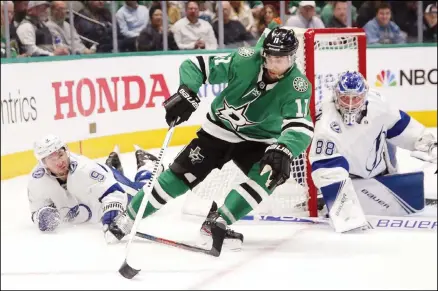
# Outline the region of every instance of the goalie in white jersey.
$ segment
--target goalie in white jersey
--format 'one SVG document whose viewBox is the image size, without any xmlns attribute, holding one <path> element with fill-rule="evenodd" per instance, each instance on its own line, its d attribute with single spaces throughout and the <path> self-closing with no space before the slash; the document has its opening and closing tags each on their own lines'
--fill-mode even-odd
<svg viewBox="0 0 438 291">
<path fill-rule="evenodd" d="M 102 222 L 107 242 L 112 242 L 113 235 L 107 231 L 107 227 L 119 213 L 124 211 L 131 198 L 150 178 L 156 157 L 138 148 L 136 152 L 137 164 L 137 172 L 134 183 L 123 175 L 123 170 L 117 152 L 112 152 L 104 165 L 86 157 L 69 152 L 67 145 L 54 135 L 49 135 L 34 143 L 34 154 L 39 162 L 30 175 L 28 185 L 28 195 L 32 220 L 41 231 L 54 231 L 62 223 L 80 224 L 87 222 Z"/>
<path fill-rule="evenodd" d="M 436 138 L 425 130 L 424 126 L 404 112 L 389 105 L 378 92 L 370 90 L 364 77 L 359 72 L 347 72 L 340 74 L 334 89 L 333 98 L 322 101 L 321 112 L 317 119 L 309 157 L 312 167 L 312 178 L 316 187 L 321 191 L 333 226 L 337 232 L 344 232 L 367 225 L 365 214 L 400 216 L 422 211 L 424 207 L 423 173 L 397 174 L 397 166 L 393 150 L 396 146 L 411 151 L 411 156 L 435 164 L 437 160 L 437 145 Z"/>
</svg>

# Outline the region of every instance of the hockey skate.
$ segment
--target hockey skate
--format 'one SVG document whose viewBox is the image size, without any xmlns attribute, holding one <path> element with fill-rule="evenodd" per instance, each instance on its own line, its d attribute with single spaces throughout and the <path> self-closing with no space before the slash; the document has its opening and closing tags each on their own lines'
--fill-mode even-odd
<svg viewBox="0 0 438 291">
<path fill-rule="evenodd" d="M 123 176 L 124 172 L 123 169 L 119 156 L 119 150 L 117 146 L 116 146 L 113 151 L 113 152 L 110 153 L 105 163 L 107 166 L 112 167 L 119 171 Z"/>
<path fill-rule="evenodd" d="M 134 222 L 128 215 L 125 211 L 117 216 L 114 220 L 109 226 L 108 228 L 108 232 L 109 232 L 120 241 L 127 235 L 129 234 L 133 226 Z"/>
<path fill-rule="evenodd" d="M 150 162 L 153 162 L 152 165 L 158 160 L 157 157 L 140 148 L 141 147 L 134 145 L 136 146 L 134 146 L 136 150 L 135 153 L 137 165 L 137 170 L 146 165 L 150 166 L 149 165 Z"/>
<path fill-rule="evenodd" d="M 212 235 L 211 228 L 212 224 L 216 224 L 220 223 L 226 225 L 225 221 L 220 217 L 218 211 L 217 213 L 218 208 L 216 202 L 213 202 L 212 206 L 208 214 L 206 219 L 203 223 L 200 230 L 201 235 L 204 241 L 203 244 L 206 244 L 212 240 Z M 226 226 L 226 231 L 224 243 L 224 246 L 228 249 L 235 251 L 241 250 L 242 244 L 244 239 L 243 234 L 234 231 L 227 227 Z M 218 220 L 219 217 L 219 222 Z"/>
</svg>

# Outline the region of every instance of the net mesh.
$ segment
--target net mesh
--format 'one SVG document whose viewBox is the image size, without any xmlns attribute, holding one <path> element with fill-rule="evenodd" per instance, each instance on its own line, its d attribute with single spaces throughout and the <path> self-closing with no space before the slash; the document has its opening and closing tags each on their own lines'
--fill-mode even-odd
<svg viewBox="0 0 438 291">
<path fill-rule="evenodd" d="M 315 108 L 309 108 L 314 112 L 318 111 L 323 97 L 331 97 L 333 85 L 339 73 L 349 70 L 358 70 L 359 66 L 358 57 L 358 35 L 353 33 L 344 33 L 340 34 L 333 33 L 329 34 L 314 34 L 314 65 L 315 79 L 309 79 L 314 90 Z M 310 191 L 307 181 L 307 168 L 310 167 L 307 157 L 307 152 L 292 160 L 291 169 L 291 178 L 284 184 L 278 187 L 269 198 L 262 201 L 257 209 L 253 210 L 249 215 L 309 216 L 308 200 Z M 221 170 L 216 169 L 208 175 L 206 179 L 188 194 L 183 207 L 183 213 L 187 214 L 203 216 L 207 214 L 213 200 L 221 205 L 229 191 L 248 179 L 232 161 L 226 164 Z M 313 48 L 305 48 L 306 30 L 293 28 L 299 40 L 299 47 L 297 51 L 296 63 L 299 69 L 305 74 L 309 63 L 307 59 L 309 57 L 308 50 Z"/>
</svg>

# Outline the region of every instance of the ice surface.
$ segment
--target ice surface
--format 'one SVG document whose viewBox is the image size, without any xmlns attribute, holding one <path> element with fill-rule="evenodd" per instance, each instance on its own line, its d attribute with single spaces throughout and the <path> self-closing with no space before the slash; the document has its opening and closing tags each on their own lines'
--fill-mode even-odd
<svg viewBox="0 0 438 291">
<path fill-rule="evenodd" d="M 245 224 L 235 225 L 234 229 L 245 234 L 244 250 L 238 252 L 224 250 L 219 258 L 212 257 L 150 242 L 135 242 L 135 250 L 142 262 L 142 272 L 130 281 L 118 275 L 118 270 L 124 259 L 125 244 L 105 245 L 100 224 L 60 228 L 56 233 L 42 233 L 31 223 L 26 192 L 26 177 L 18 177 L 1 182 L 1 289 L 102 289 L 107 290 L 120 289 L 237 289 L 337 289 L 437 289 L 437 232 L 393 231 L 372 231 L 355 234 L 337 234 L 326 226 L 285 224 L 253 225 Z M 180 210 L 185 197 L 180 197 L 167 205 L 158 213 L 142 222 L 141 230 L 150 234 L 184 242 L 195 243 L 199 238 L 199 229 L 202 219 L 183 219 Z M 403 172 L 424 168 L 426 172 L 426 191 L 428 197 L 436 197 L 437 190 L 436 165 L 426 165 L 409 157 L 409 152 L 400 150 L 398 154 Z M 127 176 L 133 177 L 135 170 L 135 158 L 133 153 L 122 154 L 122 162 Z M 166 159 L 167 163 L 179 152 L 180 148 L 170 148 Z M 432 212 L 436 217 L 436 207 Z"/>
</svg>

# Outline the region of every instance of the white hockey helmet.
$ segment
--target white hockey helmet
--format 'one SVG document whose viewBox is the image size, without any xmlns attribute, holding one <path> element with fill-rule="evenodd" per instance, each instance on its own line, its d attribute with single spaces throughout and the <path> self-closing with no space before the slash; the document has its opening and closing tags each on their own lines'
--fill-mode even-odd
<svg viewBox="0 0 438 291">
<path fill-rule="evenodd" d="M 63 148 L 65 148 L 65 150 L 68 150 L 68 147 L 66 143 L 62 141 L 59 137 L 52 134 L 50 134 L 39 140 L 34 143 L 34 154 L 37 160 L 41 162 L 42 162 L 43 159 L 47 157 L 51 154 Z"/>
</svg>

